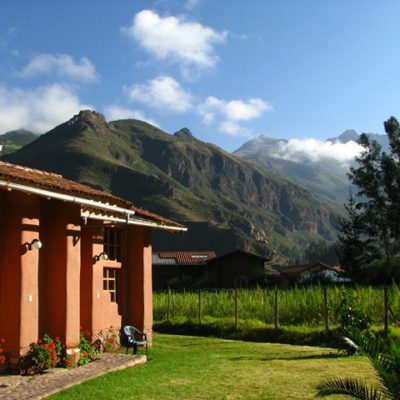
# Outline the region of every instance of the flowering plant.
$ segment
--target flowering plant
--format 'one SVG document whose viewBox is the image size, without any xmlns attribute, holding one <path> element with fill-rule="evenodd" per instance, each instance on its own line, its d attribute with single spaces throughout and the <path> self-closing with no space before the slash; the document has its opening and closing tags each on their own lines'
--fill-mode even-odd
<svg viewBox="0 0 400 400">
<path fill-rule="evenodd" d="M 0 341 L 0 365 L 5 364 L 7 361 L 7 357 L 4 352 L 5 350 L 4 345 L 5 347 L 6 340 L 3 338 L 1 338 Z"/>
<path fill-rule="evenodd" d="M 90 362 L 95 360 L 98 353 L 98 351 L 95 346 L 85 335 L 82 331 L 80 337 L 80 355 L 78 364 L 79 366 L 84 365 Z"/>
<path fill-rule="evenodd" d="M 54 340 L 46 333 L 44 337 L 36 342 L 30 344 L 28 353 L 24 356 L 22 356 L 20 366 L 22 375 L 28 374 L 29 375 L 39 373 L 46 369 L 58 366 L 62 366 L 63 362 L 62 354 L 64 353 L 64 348 L 58 336 Z"/>
<path fill-rule="evenodd" d="M 98 340 L 100 341 L 101 345 L 101 351 L 104 351 L 108 352 L 117 350 L 120 346 L 119 336 L 118 335 L 114 329 L 113 326 L 109 326 L 111 327 L 106 331 L 100 331 L 98 335 Z"/>
<path fill-rule="evenodd" d="M 39 339 L 36 343 L 31 343 L 29 354 L 31 358 L 36 364 L 44 369 L 56 367 L 61 360 L 61 354 L 64 349 L 58 336 L 54 341 L 48 334 L 45 334 L 43 339 Z"/>
</svg>

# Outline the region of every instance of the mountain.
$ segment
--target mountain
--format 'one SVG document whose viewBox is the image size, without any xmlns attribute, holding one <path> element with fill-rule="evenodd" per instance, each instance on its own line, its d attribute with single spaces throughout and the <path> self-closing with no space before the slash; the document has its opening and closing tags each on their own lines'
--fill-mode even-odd
<svg viewBox="0 0 400 400">
<path fill-rule="evenodd" d="M 273 174 L 279 176 L 300 186 L 309 191 L 322 200 L 327 201 L 334 204 L 341 205 L 345 202 L 349 192 L 350 185 L 346 174 L 347 170 L 341 165 L 333 160 L 326 159 L 319 161 L 313 161 L 308 157 L 296 158 L 296 160 L 291 160 L 278 156 L 280 144 L 286 144 L 288 141 L 284 139 L 278 139 L 261 135 L 247 142 L 234 152 L 233 154 L 243 159 L 251 162 L 264 168 Z"/>
<path fill-rule="evenodd" d="M 154 232 L 154 248 L 158 250 L 212 249 L 221 254 L 237 248 L 263 255 L 282 253 L 297 257 L 311 240 L 326 239 L 332 241 L 335 237 L 334 222 L 337 214 L 335 209 L 317 200 L 305 190 L 225 151 L 212 144 L 207 144 L 195 138 L 186 127 L 172 136 L 144 122 L 133 120 L 121 120 L 108 123 L 101 114 L 89 111 L 83 111 L 67 122 L 58 126 L 16 152 L 1 158 L 7 161 L 56 172 L 70 179 L 104 190 L 132 201 L 135 205 L 161 214 L 185 224 L 189 227 L 189 232 L 182 235 L 173 235 Z"/>
<path fill-rule="evenodd" d="M 240 148 L 233 152 L 233 154 L 245 160 L 249 161 L 266 169 L 270 172 L 290 181 L 306 189 L 322 200 L 338 205 L 345 203 L 348 197 L 351 186 L 347 174 L 349 167 L 334 159 L 330 158 L 313 158 L 312 154 L 298 153 L 295 158 L 289 159 L 289 155 L 286 157 L 282 157 L 282 147 L 285 147 L 289 141 L 261 135 L 243 144 Z M 347 130 L 337 137 L 329 139 L 325 142 L 340 143 L 346 143 L 358 140 L 359 134 L 353 130 Z M 370 138 L 377 141 L 385 152 L 389 150 L 387 136 L 369 133 Z"/>
<path fill-rule="evenodd" d="M 9 154 L 16 151 L 25 145 L 30 143 L 38 138 L 38 135 L 30 131 L 23 129 L 16 130 L 10 131 L 0 136 L 0 147 L 3 147 L 0 150 L 0 154 Z"/>
</svg>

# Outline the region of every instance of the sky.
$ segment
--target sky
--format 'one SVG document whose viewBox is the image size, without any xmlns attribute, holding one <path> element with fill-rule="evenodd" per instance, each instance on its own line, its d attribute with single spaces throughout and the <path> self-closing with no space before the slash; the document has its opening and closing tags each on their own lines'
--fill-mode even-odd
<svg viewBox="0 0 400 400">
<path fill-rule="evenodd" d="M 396 0 L 163 0 L 0 0 L 0 134 L 22 127 L 41 134 L 67 120 L 82 109 L 92 109 L 104 114 L 107 120 L 133 118 L 147 121 L 171 134 L 186 126 L 198 139 L 216 144 L 228 151 L 233 151 L 252 138 L 262 134 L 279 138 L 291 139 L 293 146 L 317 152 L 325 139 L 335 137 L 347 129 L 384 134 L 383 122 L 392 115 L 400 117 L 400 2 Z"/>
</svg>

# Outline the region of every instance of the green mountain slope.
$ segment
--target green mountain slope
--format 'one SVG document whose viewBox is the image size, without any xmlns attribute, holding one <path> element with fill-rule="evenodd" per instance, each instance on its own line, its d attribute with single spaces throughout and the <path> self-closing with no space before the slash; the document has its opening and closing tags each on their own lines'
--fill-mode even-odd
<svg viewBox="0 0 400 400">
<path fill-rule="evenodd" d="M 329 240 L 334 239 L 335 231 L 333 226 L 336 215 L 334 209 L 321 203 L 306 191 L 264 170 L 226 152 L 214 145 L 204 143 L 193 137 L 186 128 L 172 136 L 144 122 L 133 120 L 123 120 L 107 123 L 102 115 L 94 112 L 84 111 L 69 121 L 55 128 L 15 153 L 5 156 L 4 160 L 60 173 L 66 177 L 107 191 L 130 200 L 137 206 L 156 212 L 188 225 L 190 231 L 183 235 L 155 234 L 154 247 L 159 250 L 172 249 L 215 249 L 219 254 L 238 248 L 267 256 L 275 246 L 286 254 L 296 255 L 312 240 L 322 238 Z"/>
<path fill-rule="evenodd" d="M 0 147 L 2 146 L 0 153 L 0 155 L 9 154 L 18 150 L 25 145 L 30 143 L 38 138 L 38 136 L 32 132 L 22 129 L 10 131 L 0 136 Z"/>
</svg>

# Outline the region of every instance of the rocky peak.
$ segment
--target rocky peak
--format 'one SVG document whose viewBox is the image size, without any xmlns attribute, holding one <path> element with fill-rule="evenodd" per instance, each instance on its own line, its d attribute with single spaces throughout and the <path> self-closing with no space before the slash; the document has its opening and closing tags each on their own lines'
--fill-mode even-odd
<svg viewBox="0 0 400 400">
<path fill-rule="evenodd" d="M 336 138 L 330 139 L 328 139 L 328 140 L 336 142 L 346 143 L 350 141 L 357 141 L 359 138 L 359 136 L 357 132 L 353 130 L 346 130 Z"/>
<path fill-rule="evenodd" d="M 67 123 L 69 125 L 73 125 L 77 123 L 85 122 L 89 124 L 90 125 L 107 125 L 106 119 L 105 118 L 102 114 L 95 111 L 89 110 L 82 110 L 76 115 L 70 119 Z"/>
<path fill-rule="evenodd" d="M 192 133 L 188 128 L 185 127 L 176 132 L 174 134 L 175 137 L 190 139 L 195 139 L 195 138 Z"/>
</svg>

